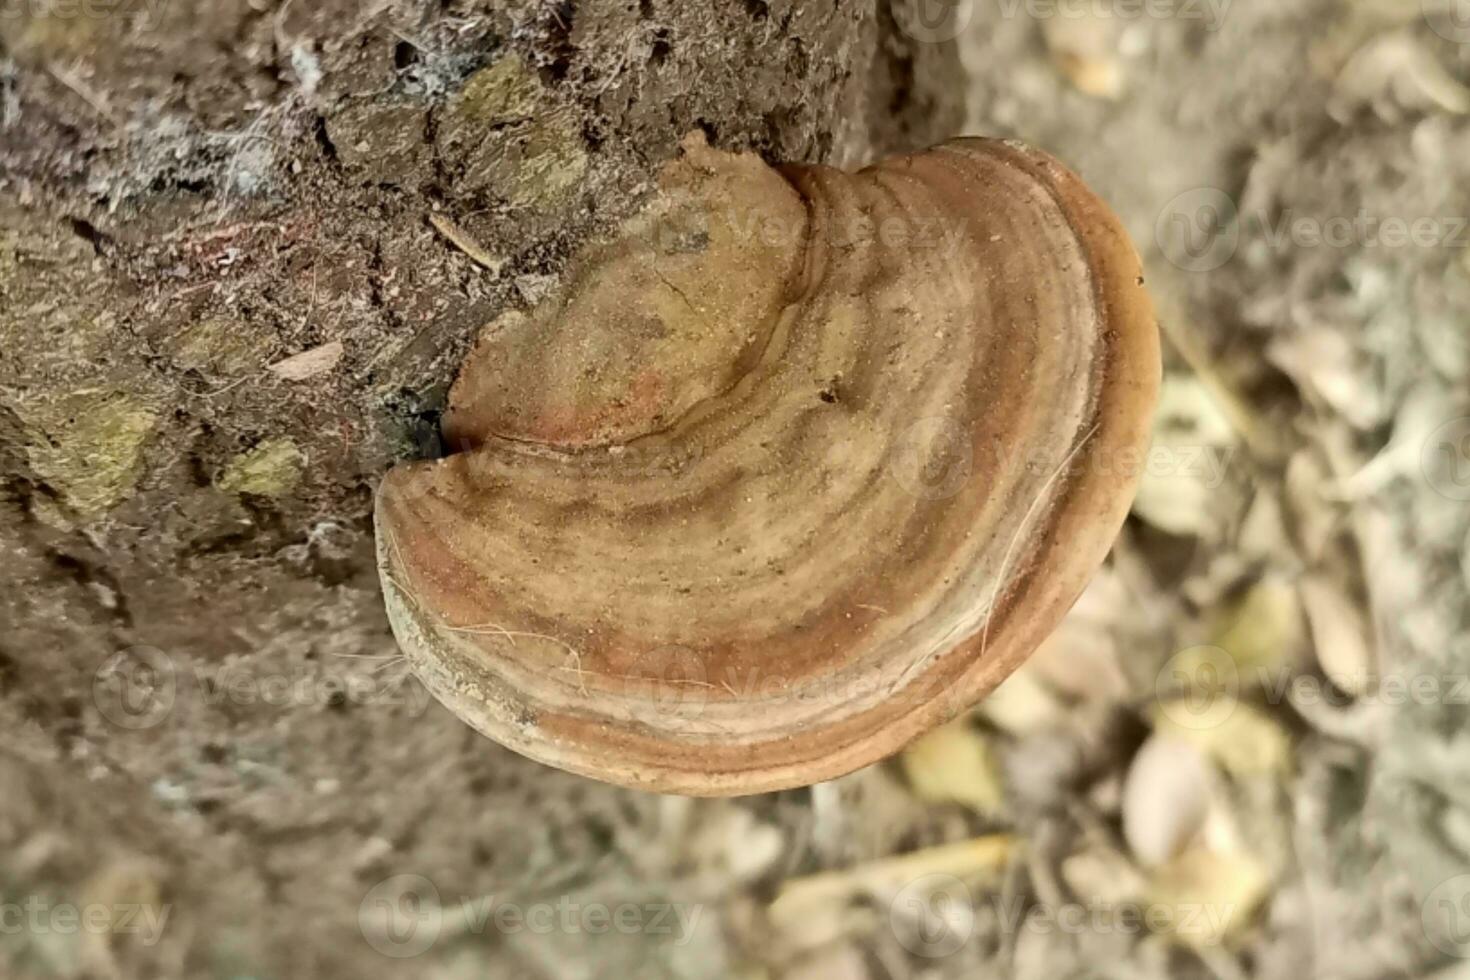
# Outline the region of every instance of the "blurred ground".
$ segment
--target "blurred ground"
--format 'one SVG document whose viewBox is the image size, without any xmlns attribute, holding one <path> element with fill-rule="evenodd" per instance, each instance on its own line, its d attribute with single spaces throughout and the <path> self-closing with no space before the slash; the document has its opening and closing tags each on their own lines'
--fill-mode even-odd
<svg viewBox="0 0 1470 980">
<path fill-rule="evenodd" d="M 958 5 L 970 132 L 1033 140 L 1070 163 L 1121 212 L 1144 256 L 1170 342 L 1158 438 L 1138 505 L 1106 569 L 1039 657 L 975 713 L 886 763 L 816 788 L 734 801 L 695 801 L 612 790 L 528 763 L 477 739 L 400 674 L 381 626 L 350 611 L 371 580 L 334 580 L 336 529 L 322 524 L 297 558 L 318 572 L 318 593 L 299 594 L 299 634 L 241 637 L 242 652 L 202 673 L 162 665 L 175 725 L 150 728 L 121 688 L 36 713 L 3 701 L 13 754 L 0 755 L 1 964 L 14 977 L 728 977 L 839 980 L 970 977 L 1376 978 L 1461 975 L 1470 951 L 1470 599 L 1470 24 L 1453 2 L 976 0 Z M 114 769 L 149 754 L 194 760 L 133 791 Z M 351 664 L 360 694 L 322 693 L 323 674 L 292 651 Z M 117 600 L 106 582 L 79 572 L 71 600 L 103 616 Z M 291 452 L 281 447 L 238 467 L 234 480 L 266 479 Z M 160 825 L 135 826 L 135 791 L 169 815 Z M 97 928 L 63 924 L 66 907 L 105 910 Z M 302 688 L 262 689 L 262 664 Z M 211 730 L 205 745 L 173 744 L 174 731 Z M 222 595 L 202 615 L 229 619 L 234 596 Z M 99 750 L 134 736 L 130 754 Z"/>
</svg>

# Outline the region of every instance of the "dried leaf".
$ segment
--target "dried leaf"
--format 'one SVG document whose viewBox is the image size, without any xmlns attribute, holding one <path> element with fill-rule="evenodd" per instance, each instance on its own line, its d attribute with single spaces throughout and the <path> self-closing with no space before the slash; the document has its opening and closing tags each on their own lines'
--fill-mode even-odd
<svg viewBox="0 0 1470 980">
<path fill-rule="evenodd" d="M 334 341 L 281 360 L 269 366 L 268 370 L 287 381 L 302 381 L 328 372 L 334 369 L 343 356 L 345 346 L 339 341 Z"/>
<path fill-rule="evenodd" d="M 1221 711 L 1218 723 L 1208 726 L 1181 724 L 1174 719 L 1179 716 L 1163 707 L 1155 713 L 1159 732 L 1190 743 L 1211 757 L 1228 773 L 1238 776 L 1288 772 L 1291 763 L 1292 749 L 1289 734 L 1279 722 L 1248 704 L 1231 703 L 1228 711 Z"/>
<path fill-rule="evenodd" d="M 1145 521 L 1167 532 L 1216 540 L 1222 528 L 1221 508 L 1213 506 L 1223 486 L 1235 451 L 1233 426 L 1205 384 L 1194 376 L 1171 375 L 1164 380 L 1155 424 L 1153 445 L 1147 457 L 1133 511 Z"/>
<path fill-rule="evenodd" d="M 1246 927 L 1267 893 L 1269 876 L 1258 862 L 1244 854 L 1223 855 L 1199 846 L 1180 854 L 1155 873 L 1149 887 L 1150 904 L 1158 911 L 1150 925 L 1193 947 L 1217 946 Z"/>
<path fill-rule="evenodd" d="M 1268 350 L 1268 358 L 1295 380 L 1301 389 L 1309 393 L 1359 430 L 1368 430 L 1381 423 L 1388 411 L 1388 406 L 1365 376 L 1367 369 L 1362 355 L 1339 327 L 1323 325 L 1293 331 L 1272 342 Z"/>
<path fill-rule="evenodd" d="M 783 980 L 867 980 L 870 976 L 866 961 L 858 948 L 850 943 L 842 943 L 821 950 L 805 958 L 782 974 Z"/>
<path fill-rule="evenodd" d="M 1186 741 L 1164 734 L 1155 734 L 1141 748 L 1131 764 L 1123 792 L 1122 812 L 1124 837 L 1135 856 L 1146 866 L 1161 865 L 1180 852 L 1203 827 L 1210 805 L 1210 779 L 1207 762 L 1198 748 Z"/>
<path fill-rule="evenodd" d="M 1284 497 L 1304 558 L 1312 562 L 1321 557 L 1337 527 L 1339 520 L 1336 507 L 1328 498 L 1328 491 L 1335 485 L 1328 464 L 1314 450 L 1304 449 L 1294 454 L 1287 465 L 1285 477 Z"/>
<path fill-rule="evenodd" d="M 151 947 L 160 938 L 151 931 L 164 928 L 171 907 L 162 898 L 162 868 L 145 858 L 129 857 L 117 861 L 96 872 L 82 885 L 84 908 L 108 912 L 103 920 L 89 920 L 92 927 L 84 930 L 82 960 L 88 973 L 100 977 L 122 977 L 146 972 L 141 963 L 133 962 L 130 954 L 138 954 Z"/>
<path fill-rule="evenodd" d="M 1095 846 L 1071 855 L 1062 862 L 1061 871 L 1063 879 L 1074 894 L 1086 904 L 1107 907 L 1123 905 L 1137 901 L 1146 891 L 1147 882 L 1125 855 L 1109 847 Z"/>
<path fill-rule="evenodd" d="M 1281 499 L 1273 492 L 1263 489 L 1256 492 L 1238 533 L 1237 544 L 1242 553 L 1256 559 L 1269 559 L 1280 554 L 1283 542 L 1288 540 Z"/>
<path fill-rule="evenodd" d="M 1240 672 L 1243 684 L 1264 681 L 1283 670 L 1294 660 L 1303 643 L 1303 630 L 1298 593 L 1293 585 L 1278 576 L 1267 576 L 1255 584 L 1240 598 L 1215 617 L 1208 642 L 1227 651 Z"/>
<path fill-rule="evenodd" d="M 751 881 L 761 876 L 778 861 L 786 847 L 785 837 L 778 828 L 760 821 L 748 809 L 728 808 L 706 817 L 690 842 L 688 853 L 703 864 L 708 864 L 711 871 L 738 881 Z"/>
<path fill-rule="evenodd" d="M 1090 16 L 1047 19 L 1044 23 L 1044 35 L 1054 63 L 1077 89 L 1087 95 L 1114 100 L 1122 95 L 1125 85 L 1125 76 L 1117 50 L 1117 25 L 1113 18 Z"/>
<path fill-rule="evenodd" d="M 1359 106 L 1371 104 L 1385 118 L 1395 118 L 1398 108 L 1423 109 L 1437 108 L 1456 114 L 1470 113 L 1470 90 L 1449 74 L 1428 48 L 1410 32 L 1392 32 L 1375 38 L 1354 54 L 1337 79 L 1338 106 L 1334 107 L 1338 117 Z"/>
<path fill-rule="evenodd" d="M 1001 808 L 1003 793 L 999 773 L 989 744 L 981 733 L 963 720 L 936 729 L 909 746 L 901 756 L 902 765 L 916 796 L 928 803 L 959 802 L 982 814 L 993 814 Z"/>
<path fill-rule="evenodd" d="M 1129 613 L 1129 601 L 1119 576 L 1110 570 L 1103 570 L 1091 583 L 1061 625 L 1038 649 L 1019 673 L 1030 673 L 1047 688 L 1072 701 L 1101 702 L 1125 699 L 1128 694 L 1128 682 L 1122 667 L 1113 631 L 1120 619 Z M 1047 724 L 1055 723 L 1056 718 L 1048 718 Z"/>
<path fill-rule="evenodd" d="M 1316 659 L 1324 672 L 1338 690 L 1355 697 L 1361 697 L 1374 687 L 1377 671 L 1376 658 L 1369 644 L 1369 630 L 1358 603 L 1351 600 L 1336 586 L 1322 576 L 1307 576 L 1299 584 L 1302 605 L 1311 630 Z"/>
<path fill-rule="evenodd" d="M 1077 89 L 1085 94 L 1110 100 L 1117 100 L 1125 89 L 1125 77 L 1121 64 L 1116 58 L 1091 56 L 1074 51 L 1056 51 L 1053 58 L 1061 71 Z"/>
<path fill-rule="evenodd" d="M 773 923 L 794 923 L 816 910 L 847 902 L 862 894 L 892 895 L 917 880 L 932 875 L 945 875 L 964 880 L 995 878 L 1007 867 L 1017 846 L 1015 838 L 1008 834 L 995 834 L 890 857 L 846 870 L 821 873 L 787 881 L 770 907 L 769 914 Z"/>
<path fill-rule="evenodd" d="M 1063 707 L 1039 681 L 1036 672 L 1028 665 L 1015 673 L 1003 683 L 980 704 L 979 709 L 983 717 L 1010 734 L 1024 736 L 1040 732 L 1058 726 L 1067 717 Z"/>
</svg>

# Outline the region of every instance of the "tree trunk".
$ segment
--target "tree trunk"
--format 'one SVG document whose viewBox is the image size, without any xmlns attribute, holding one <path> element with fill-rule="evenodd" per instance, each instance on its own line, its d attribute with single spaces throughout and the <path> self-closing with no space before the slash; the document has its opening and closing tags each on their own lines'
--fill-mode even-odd
<svg viewBox="0 0 1470 980">
<path fill-rule="evenodd" d="M 532 0 L 358 3 L 341 0 L 0 0 L 0 686 L 1 886 L 45 903 L 136 904 L 169 911 L 157 944 L 148 934 L 37 936 L 11 960 L 20 976 L 394 977 L 432 925 L 443 927 L 415 967 L 467 975 L 720 975 L 715 915 L 688 947 L 650 935 L 606 937 L 584 960 L 575 934 L 554 945 L 527 930 L 456 945 L 447 913 L 405 943 L 379 933 L 381 902 L 421 893 L 425 877 L 448 908 L 463 896 L 554 897 L 621 876 L 650 883 L 632 900 L 711 902 L 673 886 L 658 845 L 670 814 L 657 798 L 603 787 L 526 762 L 473 733 L 430 700 L 399 662 L 381 607 L 371 536 L 372 489 L 394 461 L 437 452 L 437 417 L 458 362 L 479 326 L 546 293 L 575 247 L 631 211 L 682 137 L 698 127 L 718 146 L 846 166 L 950 136 L 959 124 L 961 83 L 952 45 L 911 38 L 895 21 L 912 13 L 874 0 Z"/>
</svg>

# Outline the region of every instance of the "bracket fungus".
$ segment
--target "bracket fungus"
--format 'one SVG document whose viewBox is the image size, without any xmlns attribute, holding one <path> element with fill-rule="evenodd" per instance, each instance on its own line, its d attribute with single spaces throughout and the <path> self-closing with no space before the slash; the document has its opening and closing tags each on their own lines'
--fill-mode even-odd
<svg viewBox="0 0 1470 980">
<path fill-rule="evenodd" d="M 380 564 L 392 626 L 410 665 L 445 706 L 484 734 L 543 763 L 627 786 L 695 795 L 751 794 L 829 779 L 881 759 L 989 693 L 1053 630 L 1104 558 L 1131 504 L 1160 374 L 1157 330 L 1137 256 L 1117 218 L 1071 173 L 1043 153 L 1009 141 L 962 139 L 849 174 L 821 166 L 770 167 L 756 155 L 719 152 L 694 135 L 664 170 L 654 199 L 610 237 L 572 259 L 564 289 L 528 314 L 508 313 L 487 327 L 456 380 L 442 425 L 452 456 L 398 466 L 384 479 L 376 504 Z"/>
</svg>

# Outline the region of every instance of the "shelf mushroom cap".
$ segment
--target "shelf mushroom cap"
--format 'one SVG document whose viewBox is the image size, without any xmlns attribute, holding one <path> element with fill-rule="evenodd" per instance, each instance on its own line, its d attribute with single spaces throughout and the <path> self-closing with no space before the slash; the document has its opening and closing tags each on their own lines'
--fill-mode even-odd
<svg viewBox="0 0 1470 980">
<path fill-rule="evenodd" d="M 571 261 L 565 288 L 528 314 L 509 313 L 488 326 L 455 383 L 443 425 L 451 456 L 396 466 L 381 484 L 376 507 L 380 567 L 391 625 L 413 670 L 448 709 L 495 741 L 552 766 L 631 787 L 701 796 L 755 793 L 827 780 L 876 761 L 977 702 L 1012 672 L 1056 626 L 1104 558 L 1128 511 L 1144 457 L 1160 371 L 1157 329 L 1138 258 L 1118 220 L 1075 176 L 1047 155 L 1014 142 L 962 139 L 849 174 L 821 166 L 770 167 L 754 155 L 718 152 L 691 136 L 643 212 Z"/>
</svg>

